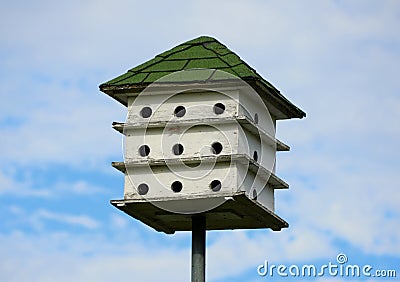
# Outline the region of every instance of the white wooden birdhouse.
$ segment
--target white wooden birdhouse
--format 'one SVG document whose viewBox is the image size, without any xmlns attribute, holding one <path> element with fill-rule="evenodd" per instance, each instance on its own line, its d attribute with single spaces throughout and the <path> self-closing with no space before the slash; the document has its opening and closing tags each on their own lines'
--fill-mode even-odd
<svg viewBox="0 0 400 282">
<path fill-rule="evenodd" d="M 289 147 L 275 138 L 276 120 L 305 117 L 305 113 L 291 103 L 273 86 L 265 80 L 235 54 L 215 39 L 208 37 L 200 37 L 178 46 L 157 56 L 153 59 L 100 86 L 100 90 L 127 106 L 128 111 L 126 122 L 113 122 L 113 127 L 124 135 L 124 161 L 112 163 L 114 167 L 125 174 L 124 199 L 110 201 L 114 206 L 157 230 L 172 233 L 176 231 L 191 230 L 191 216 L 201 214 L 207 218 L 207 230 L 228 229 L 268 228 L 279 230 L 289 225 L 274 212 L 274 193 L 276 189 L 285 189 L 289 186 L 275 174 L 275 159 L 277 151 L 289 151 Z"/>
</svg>

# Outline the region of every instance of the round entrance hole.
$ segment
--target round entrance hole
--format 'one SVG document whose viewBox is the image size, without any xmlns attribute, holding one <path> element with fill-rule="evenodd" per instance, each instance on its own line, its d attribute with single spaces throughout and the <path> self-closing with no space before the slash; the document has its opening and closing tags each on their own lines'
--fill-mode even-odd
<svg viewBox="0 0 400 282">
<path fill-rule="evenodd" d="M 181 182 L 179 181 L 175 181 L 171 184 L 171 188 L 173 192 L 177 193 L 182 191 L 183 186 Z"/>
<path fill-rule="evenodd" d="M 218 142 L 214 142 L 211 146 L 211 150 L 213 154 L 219 154 L 221 153 L 223 148 L 222 144 Z"/>
<path fill-rule="evenodd" d="M 225 105 L 221 103 L 216 103 L 213 108 L 214 112 L 214 113 L 218 115 L 223 113 L 225 110 Z"/>
<path fill-rule="evenodd" d="M 149 155 L 150 151 L 150 147 L 147 145 L 144 145 L 140 146 L 138 151 L 140 155 L 140 156 L 144 157 Z"/>
<path fill-rule="evenodd" d="M 143 107 L 140 112 L 140 114 L 143 118 L 147 118 L 151 116 L 152 112 L 152 109 L 149 107 Z"/>
<path fill-rule="evenodd" d="M 183 145 L 178 143 L 178 144 L 173 145 L 172 150 L 174 155 L 181 155 L 183 153 L 184 149 Z"/>
<path fill-rule="evenodd" d="M 184 106 L 177 106 L 174 111 L 174 115 L 177 117 L 182 117 L 186 114 L 186 110 Z"/>
<path fill-rule="evenodd" d="M 220 191 L 220 190 L 222 186 L 221 182 L 218 180 L 213 180 L 210 184 L 209 186 L 210 188 L 213 192 L 217 192 Z"/>
<path fill-rule="evenodd" d="M 142 183 L 138 185 L 138 189 L 137 190 L 139 195 L 145 195 L 147 194 L 149 190 L 149 186 L 147 184 L 143 183 Z"/>
</svg>

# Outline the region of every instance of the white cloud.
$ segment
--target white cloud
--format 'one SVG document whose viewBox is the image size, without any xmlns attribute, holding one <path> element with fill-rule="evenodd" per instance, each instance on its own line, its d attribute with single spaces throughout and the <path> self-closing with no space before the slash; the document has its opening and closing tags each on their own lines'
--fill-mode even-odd
<svg viewBox="0 0 400 282">
<path fill-rule="evenodd" d="M 98 73 L 116 74 L 129 68 L 153 57 L 160 49 L 160 42 L 166 42 L 165 48 L 172 47 L 177 41 L 182 40 L 177 33 L 171 31 L 171 29 L 182 30 L 182 28 L 189 29 L 177 18 L 168 16 L 168 24 L 159 23 L 156 19 L 165 18 L 165 10 L 171 7 L 179 6 L 179 13 L 186 15 L 191 8 L 191 3 L 186 4 L 176 1 L 167 3 L 120 0 L 112 2 L 96 0 L 82 2 L 78 1 L 71 1 L 67 4 L 61 3 L 56 5 L 50 1 L 45 0 L 36 2 L 34 6 L 26 5 L 22 9 L 19 3 L 9 3 L 0 11 L 3 24 L 0 28 L 0 32 L 3 36 L 2 41 L 6 47 L 11 47 L 7 51 L 20 57 L 6 58 L 7 66 L 18 67 L 29 69 L 35 65 L 47 71 L 58 74 L 62 73 L 68 76 Z M 137 24 L 146 22 L 146 28 L 139 28 Z M 145 42 L 140 38 L 146 38 Z M 35 13 L 31 13 L 34 9 Z"/>
<path fill-rule="evenodd" d="M 32 107 L 28 103 L 23 117 L 26 121 L 20 125 L 14 127 L 12 131 L 8 128 L 0 128 L 0 132 L 5 137 L 0 141 L 3 158 L 14 164 L 30 166 L 42 166 L 47 163 L 56 163 L 70 165 L 84 169 L 92 167 L 99 168 L 100 163 L 103 167 L 109 164 L 105 161 L 111 156 L 116 155 L 122 152 L 120 135 L 111 129 L 112 121 L 124 115 L 122 105 L 119 113 L 115 103 L 105 104 L 106 97 L 86 95 L 79 89 L 67 90 L 58 85 L 49 85 L 33 96 L 39 100 L 34 103 L 40 106 Z"/>
<path fill-rule="evenodd" d="M 237 231 L 232 231 L 208 233 L 213 241 L 207 249 L 208 267 L 210 279 L 214 280 L 237 276 L 250 269 L 256 270 L 257 266 L 261 264 L 266 260 L 273 264 L 304 262 L 308 262 L 323 258 L 331 258 L 336 256 L 337 251 L 333 246 L 332 237 L 319 230 L 303 226 L 296 225 L 280 232 L 273 232 L 265 230 L 249 232 Z"/>
<path fill-rule="evenodd" d="M 167 243 L 180 238 L 167 237 L 159 233 L 157 242 L 149 238 L 144 241 L 139 234 L 128 228 L 110 237 L 106 237 L 92 233 L 78 235 L 74 234 L 49 232 L 38 235 L 30 235 L 19 232 L 11 233 L 7 235 L 1 234 L 0 252 L 10 254 L 1 260 L 0 271 L 5 281 L 24 281 L 29 277 L 29 281 L 49 281 L 57 276 L 59 281 L 69 281 L 73 280 L 82 281 L 108 281 L 117 279 L 121 281 L 132 281 L 132 279 L 143 281 L 189 281 L 190 269 L 190 244 L 182 249 Z M 311 260 L 317 252 L 313 252 L 311 244 L 296 246 L 295 240 L 284 234 L 275 237 L 275 233 L 266 231 L 260 232 L 254 237 L 248 237 L 245 232 L 235 231 L 233 232 L 218 232 L 208 236 L 217 239 L 207 248 L 207 276 L 210 281 L 232 277 L 250 269 L 254 269 L 266 259 L 275 263 L 283 263 L 288 260 L 293 264 L 300 256 Z M 46 218 L 60 217 L 46 211 L 38 213 Z M 307 232 L 303 238 L 311 240 L 315 239 L 313 232 Z M 24 267 L 24 272 L 17 271 L 22 263 Z"/>
<path fill-rule="evenodd" d="M 70 182 L 57 180 L 50 184 L 45 185 L 41 184 L 42 185 L 35 184 L 35 175 L 22 179 L 18 179 L 18 177 L 23 174 L 17 172 L 3 171 L 0 170 L 0 196 L 28 197 L 53 199 L 56 198 L 85 195 L 89 195 L 110 194 L 111 192 L 104 187 L 98 185 L 82 179 Z M 50 180 L 51 176 L 45 176 Z"/>
<path fill-rule="evenodd" d="M 278 67 L 278 75 L 285 91 L 297 95 L 302 101 L 301 105 L 308 114 L 306 120 L 294 121 L 283 121 L 278 124 L 278 135 L 292 147 L 292 152 L 278 155 L 277 172 L 291 184 L 292 190 L 279 192 L 277 204 L 279 210 L 297 223 L 328 232 L 337 238 L 343 239 L 366 253 L 395 255 L 400 251 L 399 225 L 395 220 L 400 213 L 398 205 L 399 197 L 394 183 L 398 183 L 399 157 L 397 145 L 400 141 L 400 131 L 392 122 L 399 119 L 400 98 L 397 94 L 400 87 L 399 80 L 393 75 L 399 71 L 399 45 L 398 38 L 394 36 L 393 23 L 399 20 L 394 16 L 399 9 L 398 3 L 391 1 L 379 2 L 377 9 L 368 8 L 366 12 L 361 14 L 352 7 L 343 7 L 324 19 L 315 22 L 328 22 L 330 27 L 325 34 L 321 35 L 319 45 L 312 45 L 307 52 L 309 65 L 304 65 L 294 61 L 294 74 L 289 69 L 289 76 L 284 70 L 292 68 L 285 63 Z M 301 57 L 304 50 L 298 50 L 294 41 L 293 50 L 288 52 L 289 56 L 293 53 Z M 318 36 L 322 33 L 318 32 L 313 35 Z M 292 214 L 292 207 L 297 211 Z"/>
<path fill-rule="evenodd" d="M 125 215 L 127 214 L 112 214 L 110 221 L 111 226 L 117 230 L 123 230 L 127 228 L 129 224 L 129 218 Z"/>
<path fill-rule="evenodd" d="M 397 145 L 400 141 L 400 134 L 397 128 L 390 126 L 390 120 L 397 120 L 399 116 L 398 106 L 400 100 L 392 96 L 382 102 L 378 97 L 380 93 L 370 93 L 367 98 L 358 100 L 350 96 L 342 102 L 336 102 L 339 106 L 330 114 L 325 104 L 310 103 L 311 109 L 310 116 L 304 121 L 281 122 L 278 134 L 293 147 L 292 153 L 279 155 L 277 170 L 291 184 L 292 190 L 279 192 L 279 196 L 290 201 L 277 202 L 278 210 L 297 220 L 299 224 L 311 224 L 316 228 L 330 232 L 339 238 L 343 239 L 367 253 L 386 254 L 396 254 L 400 251 L 399 227 L 395 219 L 400 214 L 398 193 L 394 184 L 399 181 L 398 171 L 400 166 Z M 290 204 L 298 211 L 294 216 L 285 207 Z M 325 116 L 319 106 L 325 108 Z M 334 104 L 335 100 L 330 96 L 330 101 Z M 312 108 L 318 113 L 313 115 Z"/>
<path fill-rule="evenodd" d="M 44 209 L 40 209 L 32 215 L 33 220 L 38 222 L 45 221 L 54 221 L 67 224 L 75 225 L 86 228 L 91 229 L 95 229 L 99 227 L 100 227 L 100 223 L 96 220 L 86 215 L 72 215 L 52 212 Z"/>
<path fill-rule="evenodd" d="M 49 197 L 51 193 L 51 191 L 47 189 L 36 189 L 34 188 L 30 185 L 26 186 L 27 182 L 23 181 L 17 181 L 11 177 L 10 177 L 6 175 L 1 170 L 0 172 L 0 196 L 5 195 L 10 195 L 10 194 L 18 196 L 29 197 Z"/>
<path fill-rule="evenodd" d="M 72 226 L 75 226 L 86 229 L 97 229 L 102 225 L 99 221 L 87 215 L 82 214 L 80 215 L 71 215 L 73 214 L 55 212 L 42 208 L 37 210 L 28 212 L 23 208 L 19 206 L 13 205 L 8 208 L 9 212 L 13 215 L 13 224 L 26 227 L 30 226 L 34 228 L 35 230 L 40 231 L 47 229 L 46 226 L 50 225 L 54 222 Z M 65 225 L 64 229 L 68 229 Z"/>
<path fill-rule="evenodd" d="M 189 279 L 190 264 L 188 251 L 164 246 L 156 248 L 147 245 L 140 241 L 129 240 L 128 242 L 120 241 L 111 243 L 109 238 L 93 235 L 80 236 L 64 233 L 49 233 L 45 236 L 28 235 L 20 233 L 13 233 L 9 235 L 1 235 L 0 253 L 7 254 L 0 265 L 0 272 L 4 281 L 55 281 L 103 281 L 185 281 Z M 25 271 L 19 271 L 22 264 Z"/>
</svg>

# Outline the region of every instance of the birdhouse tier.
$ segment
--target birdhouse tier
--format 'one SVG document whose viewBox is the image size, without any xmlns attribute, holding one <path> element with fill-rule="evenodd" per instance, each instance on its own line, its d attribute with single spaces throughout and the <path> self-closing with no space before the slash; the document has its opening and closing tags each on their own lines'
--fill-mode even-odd
<svg viewBox="0 0 400 282">
<path fill-rule="evenodd" d="M 171 121 L 140 123 L 140 122 L 133 124 L 128 124 L 121 122 L 112 122 L 112 128 L 125 135 L 129 135 L 128 131 L 132 131 L 132 129 L 141 129 L 147 131 L 154 129 L 172 127 L 172 126 L 184 128 L 189 127 L 194 123 L 199 125 L 203 124 L 207 124 L 211 126 L 214 124 L 218 125 L 222 124 L 235 123 L 240 125 L 243 130 L 256 136 L 271 146 L 276 146 L 276 151 L 289 151 L 290 147 L 286 144 L 272 136 L 268 133 L 256 125 L 254 121 L 245 116 L 236 116 L 238 117 L 215 118 L 193 118 L 190 122 L 186 121 Z"/>
<path fill-rule="evenodd" d="M 185 158 L 180 160 L 171 159 L 162 161 L 149 161 L 146 165 L 131 162 L 127 163 L 121 162 L 114 162 L 113 166 L 121 171 L 125 174 L 125 188 L 124 199 L 141 199 L 144 197 L 150 201 L 162 199 L 166 201 L 173 200 L 207 197 L 228 197 L 239 191 L 246 192 L 249 198 L 256 199 L 269 210 L 274 211 L 274 189 L 287 189 L 289 185 L 282 180 L 270 171 L 264 168 L 246 156 L 247 155 L 223 155 L 216 158 L 206 157 L 202 159 Z M 196 208 L 190 207 L 189 209 L 183 208 L 174 209 L 174 211 L 182 213 L 197 213 Z M 140 188 L 145 186 L 145 191 Z"/>
<path fill-rule="evenodd" d="M 218 72 L 212 70 L 217 70 L 228 73 L 248 83 L 260 96 L 268 106 L 270 112 L 276 119 L 303 118 L 306 114 L 287 99 L 270 83 L 263 78 L 252 68 L 237 55 L 220 42 L 213 38 L 205 36 L 202 36 L 181 44 L 171 49 L 140 65 L 129 70 L 125 73 L 107 82 L 100 85 L 100 90 L 125 105 L 129 104 L 127 97 L 134 92 L 140 92 L 149 85 L 175 72 L 185 70 L 196 70 L 196 78 L 182 76 L 179 78 L 175 77 L 172 81 L 163 81 L 167 84 L 173 83 L 203 83 L 216 82 L 225 83 L 230 79 L 225 76 L 221 77 Z M 185 73 L 190 76 L 190 71 Z"/>
</svg>

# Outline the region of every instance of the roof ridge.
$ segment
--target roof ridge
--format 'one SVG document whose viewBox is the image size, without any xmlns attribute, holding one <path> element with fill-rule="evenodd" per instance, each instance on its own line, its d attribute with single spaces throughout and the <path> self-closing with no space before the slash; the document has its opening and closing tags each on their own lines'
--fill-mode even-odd
<svg viewBox="0 0 400 282">
<path fill-rule="evenodd" d="M 204 43 L 211 42 L 216 42 L 220 43 L 217 39 L 209 36 L 205 36 L 203 35 L 185 42 L 179 45 L 200 45 Z"/>
</svg>

